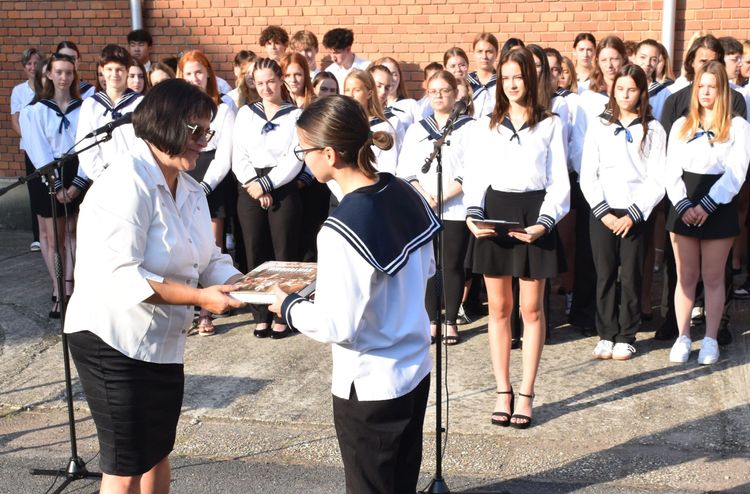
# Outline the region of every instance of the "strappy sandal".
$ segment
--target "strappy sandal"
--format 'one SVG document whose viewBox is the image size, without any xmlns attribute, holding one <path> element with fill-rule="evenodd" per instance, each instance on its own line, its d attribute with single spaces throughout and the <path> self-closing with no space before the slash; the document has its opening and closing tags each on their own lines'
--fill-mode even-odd
<svg viewBox="0 0 750 494">
<path fill-rule="evenodd" d="M 511 396 L 510 408 L 510 412 L 501 412 L 497 411 L 492 413 L 491 424 L 503 427 L 507 427 L 510 425 L 510 421 L 514 408 L 514 393 L 512 388 L 508 391 L 501 391 L 495 392 L 499 395 L 510 394 Z"/>
<path fill-rule="evenodd" d="M 510 419 L 511 419 L 510 426 L 516 429 L 526 429 L 530 427 L 532 423 L 532 417 L 526 415 L 518 414 L 513 414 Z M 530 395 L 519 392 L 519 396 L 527 398 L 533 402 L 534 396 L 536 395 L 532 394 Z M 520 422 L 513 422 L 512 419 L 518 419 L 523 420 Z"/>
<path fill-rule="evenodd" d="M 213 325 L 211 315 L 199 316 L 197 327 L 199 336 L 213 336 L 215 333 L 215 329 Z"/>
</svg>

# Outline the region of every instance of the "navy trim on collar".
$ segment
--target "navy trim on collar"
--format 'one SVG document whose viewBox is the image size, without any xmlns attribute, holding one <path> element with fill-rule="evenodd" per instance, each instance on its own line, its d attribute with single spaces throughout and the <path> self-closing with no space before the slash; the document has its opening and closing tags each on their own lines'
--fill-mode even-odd
<svg viewBox="0 0 750 494">
<path fill-rule="evenodd" d="M 427 131 L 429 140 L 438 140 L 442 135 L 442 129 L 439 127 L 433 114 L 425 118 L 419 122 L 423 128 Z M 458 118 L 454 124 L 453 131 L 457 130 L 465 124 L 474 120 L 472 117 L 463 115 Z"/>
<path fill-rule="evenodd" d="M 105 91 L 100 91 L 93 95 L 92 98 L 101 105 L 105 107 L 105 111 L 103 115 L 105 116 L 110 112 L 113 120 L 120 118 L 122 115 L 121 111 L 136 101 L 140 96 L 140 94 L 128 88 L 120 98 L 116 104 L 112 101 Z"/>
<path fill-rule="evenodd" d="M 296 106 L 288 103 L 282 105 L 272 118 L 269 120 L 266 115 L 262 102 L 263 101 L 259 101 L 251 104 L 249 102 L 248 105 L 253 112 L 267 122 L 271 122 L 289 113 L 297 108 Z"/>
</svg>

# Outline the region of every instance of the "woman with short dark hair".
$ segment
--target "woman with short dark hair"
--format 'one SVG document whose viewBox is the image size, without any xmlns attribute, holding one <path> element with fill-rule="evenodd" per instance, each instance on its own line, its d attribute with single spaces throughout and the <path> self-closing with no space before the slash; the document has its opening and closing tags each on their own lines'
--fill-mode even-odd
<svg viewBox="0 0 750 494">
<path fill-rule="evenodd" d="M 217 314 L 242 304 L 226 295 L 240 276 L 228 255 L 221 254 L 211 233 L 209 212 L 203 188 L 185 173 L 195 167 L 199 154 L 213 135 L 209 127 L 217 106 L 204 91 L 182 80 L 166 80 L 152 89 L 132 116 L 137 139 L 129 151 L 93 184 L 80 211 L 76 289 L 69 304 L 65 327 L 73 357 L 97 430 L 100 446 L 102 478 L 101 492 L 169 492 L 170 476 L 169 454 L 174 444 L 184 387 L 183 355 L 187 330 L 190 326 L 195 304 Z"/>
</svg>

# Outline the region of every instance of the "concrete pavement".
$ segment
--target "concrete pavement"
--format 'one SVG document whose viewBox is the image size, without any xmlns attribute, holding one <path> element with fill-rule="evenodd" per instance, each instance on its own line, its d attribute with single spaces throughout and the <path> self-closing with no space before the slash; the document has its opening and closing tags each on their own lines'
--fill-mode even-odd
<svg viewBox="0 0 750 494">
<path fill-rule="evenodd" d="M 750 493 L 750 385 L 749 344 L 750 302 L 734 302 L 732 325 L 735 342 L 723 350 L 719 363 L 709 367 L 696 365 L 697 342 L 688 365 L 668 364 L 669 343 L 655 342 L 652 331 L 639 333 L 636 358 L 627 362 L 597 361 L 589 357 L 597 339 L 581 337 L 579 331 L 561 324 L 561 297 L 553 296 L 553 329 L 542 359 L 534 406 L 534 426 L 524 432 L 490 425 L 495 393 L 487 346 L 486 319 L 461 330 L 463 342 L 447 351 L 447 436 L 443 473 L 452 491 L 571 493 L 690 493 L 713 492 Z M 299 335 L 279 341 L 253 339 L 249 313 L 216 320 L 216 337 L 189 337 L 186 354 L 186 392 L 173 461 L 173 492 L 281 493 L 288 492 L 343 492 L 343 475 L 331 416 L 329 348 Z M 59 323 L 47 319 L 51 286 L 39 254 L 27 252 L 31 237 L 27 232 L 2 230 L 0 245 L 0 492 L 44 492 L 53 479 L 28 477 L 27 467 L 64 467 L 70 454 L 66 421 Z M 95 432 L 79 384 L 74 380 L 79 454 L 98 470 Z M 430 398 L 426 420 L 422 486 L 434 473 L 435 402 Z M 512 352 L 512 384 L 520 386 L 521 352 Z M 96 483 L 79 481 L 65 492 L 96 492 Z M 701 339 L 701 328 L 696 328 L 693 339 Z M 644 329 L 655 329 L 659 318 Z"/>
</svg>

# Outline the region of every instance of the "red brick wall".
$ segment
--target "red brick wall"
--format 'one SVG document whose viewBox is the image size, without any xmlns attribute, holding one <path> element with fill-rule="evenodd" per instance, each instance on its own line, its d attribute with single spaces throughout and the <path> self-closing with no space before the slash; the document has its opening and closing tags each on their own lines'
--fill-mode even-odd
<svg viewBox="0 0 750 494">
<path fill-rule="evenodd" d="M 367 59 L 391 54 L 404 62 L 410 86 L 416 89 L 421 77 L 420 68 L 431 61 L 440 61 L 445 50 L 455 45 L 469 51 L 475 34 L 484 31 L 495 33 L 501 41 L 511 36 L 559 49 L 569 55 L 574 34 L 583 31 L 593 32 L 598 38 L 614 33 L 626 39 L 661 38 L 661 1 L 485 0 L 373 0 L 144 0 L 143 5 L 144 25 L 155 36 L 154 59 L 199 47 L 207 53 L 221 76 L 232 82 L 232 60 L 234 52 L 243 48 L 262 53 L 257 41 L 260 31 L 269 24 L 282 25 L 290 34 L 305 27 L 320 37 L 330 28 L 345 26 L 355 31 L 354 51 Z M 0 101 L 5 115 L 0 132 L 0 176 L 13 176 L 22 173 L 21 159 L 17 151 L 17 139 L 10 127 L 8 114 L 10 90 L 23 76 L 18 59 L 24 48 L 31 45 L 50 51 L 61 39 L 71 39 L 79 45 L 83 56 L 81 71 L 84 79 L 93 80 L 95 75 L 93 62 L 99 49 L 108 42 L 124 42 L 130 27 L 129 1 L 121 0 L 101 1 L 0 1 L 0 14 L 5 20 L 0 26 L 0 62 L 4 68 L 0 76 Z M 731 35 L 743 40 L 750 37 L 747 21 L 750 17 L 750 0 L 687 0 L 678 4 L 675 41 L 676 57 L 681 58 L 685 41 L 697 30 L 710 31 L 718 35 Z"/>
</svg>

